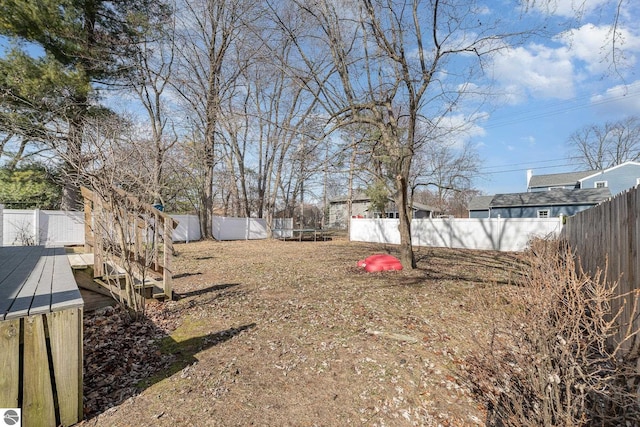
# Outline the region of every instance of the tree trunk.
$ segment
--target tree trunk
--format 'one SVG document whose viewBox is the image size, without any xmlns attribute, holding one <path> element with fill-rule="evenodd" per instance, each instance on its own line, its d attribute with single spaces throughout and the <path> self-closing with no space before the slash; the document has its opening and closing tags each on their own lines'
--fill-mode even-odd
<svg viewBox="0 0 640 427">
<path fill-rule="evenodd" d="M 213 239 L 212 224 L 213 196 L 213 153 L 210 153 L 211 158 L 210 161 L 206 161 L 204 180 L 204 187 L 202 193 L 202 199 L 200 217 L 200 224 L 202 232 L 202 237 L 206 239 Z M 206 151 L 213 151 L 212 146 L 210 150 L 208 147 Z M 210 157 L 208 153 L 206 157 Z"/>
<path fill-rule="evenodd" d="M 78 121 L 72 119 L 69 123 L 69 129 L 66 144 L 66 151 L 64 156 L 63 171 L 63 177 L 64 181 L 62 191 L 61 209 L 71 211 L 80 209 L 79 169 L 81 165 L 82 125 Z"/>
<path fill-rule="evenodd" d="M 411 221 L 410 208 L 408 202 L 408 187 L 406 178 L 399 174 L 396 178 L 396 192 L 395 201 L 399 216 L 400 248 L 400 261 L 405 269 L 412 269 L 416 268 L 416 264 L 412 246 L 411 229 Z"/>
</svg>

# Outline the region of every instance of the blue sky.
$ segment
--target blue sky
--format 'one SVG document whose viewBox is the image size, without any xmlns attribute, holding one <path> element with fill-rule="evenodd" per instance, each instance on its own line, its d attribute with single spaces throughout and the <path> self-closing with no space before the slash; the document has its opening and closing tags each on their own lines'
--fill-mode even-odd
<svg viewBox="0 0 640 427">
<path fill-rule="evenodd" d="M 532 14 L 541 16 L 551 8 L 556 22 L 564 21 L 551 39 L 535 38 L 523 45 L 506 50 L 494 58 L 488 71 L 496 78 L 495 88 L 501 95 L 502 103 L 482 112 L 484 119 L 478 122 L 471 133 L 471 141 L 480 154 L 482 176 L 474 181 L 474 186 L 486 194 L 526 191 L 526 169 L 532 169 L 534 174 L 557 173 L 582 169 L 568 159 L 567 141 L 570 135 L 584 126 L 601 125 L 608 121 L 616 121 L 630 115 L 640 115 L 640 0 L 622 0 L 617 30 L 620 35 L 616 47 L 621 49 L 617 70 L 612 68 L 611 30 L 614 15 L 613 8 L 620 0 L 561 0 L 537 1 L 533 2 Z M 489 0 L 493 7 L 492 13 L 518 14 L 511 0 Z M 8 41 L 0 37 L 0 56 Z M 580 19 L 576 20 L 576 7 L 580 8 Z M 535 10 L 544 4 L 545 10 Z"/>
<path fill-rule="evenodd" d="M 475 186 L 486 194 L 526 191 L 526 169 L 532 169 L 534 174 L 558 173 L 584 169 L 568 159 L 567 141 L 572 133 L 588 125 L 602 125 L 608 121 L 616 121 L 631 115 L 640 115 L 640 3 L 635 0 L 622 0 L 619 27 L 621 56 L 616 71 L 611 66 L 611 34 L 613 18 L 612 1 L 600 0 L 557 0 L 554 11 L 558 19 L 575 17 L 573 6 L 581 5 L 583 14 L 578 22 L 574 22 L 570 30 L 559 32 L 551 39 L 539 39 L 509 50 L 497 57 L 492 64 L 497 86 L 505 96 L 502 104 L 487 114 L 487 119 L 479 123 L 472 140 L 482 159 L 481 169 L 485 175 L 475 181 Z"/>
</svg>

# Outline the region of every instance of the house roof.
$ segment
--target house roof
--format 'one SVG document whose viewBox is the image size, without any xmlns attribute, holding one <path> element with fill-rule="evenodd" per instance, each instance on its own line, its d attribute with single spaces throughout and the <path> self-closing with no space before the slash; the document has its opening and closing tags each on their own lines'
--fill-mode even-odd
<svg viewBox="0 0 640 427">
<path fill-rule="evenodd" d="M 351 198 L 351 201 L 369 201 L 370 199 L 365 193 L 355 192 L 354 193 Z M 344 196 L 342 197 L 338 197 L 331 200 L 330 199 L 330 203 L 345 203 L 349 201 L 349 197 L 348 196 Z"/>
<path fill-rule="evenodd" d="M 439 212 L 438 208 L 428 205 L 417 202 L 413 202 L 413 207 L 419 210 L 431 212 Z"/>
<path fill-rule="evenodd" d="M 528 185 L 529 188 L 544 187 L 554 187 L 559 186 L 574 185 L 582 179 L 600 172 L 596 170 L 591 170 L 587 171 L 573 172 L 542 175 L 532 175 Z"/>
<path fill-rule="evenodd" d="M 438 212 L 438 209 L 432 206 L 424 204 L 417 202 L 413 202 L 413 208 L 416 209 L 431 212 Z M 370 198 L 363 193 L 357 193 L 352 196 L 352 202 L 369 202 Z M 346 197 L 336 198 L 331 200 L 330 203 L 345 203 L 350 199 Z M 390 197 L 389 201 L 393 204 L 393 200 Z"/>
<path fill-rule="evenodd" d="M 549 191 L 503 194 L 498 194 L 494 196 L 490 204 L 492 208 L 522 206 L 538 206 L 571 205 L 598 204 L 611 197 L 611 194 L 608 188 L 594 188 L 592 189 L 554 189 Z"/>
<path fill-rule="evenodd" d="M 477 196 L 471 199 L 469 203 L 468 210 L 489 210 L 491 202 L 494 197 L 493 195 Z"/>
<path fill-rule="evenodd" d="M 594 170 L 590 172 L 592 173 L 579 179 L 581 181 L 594 177 L 605 172 L 609 172 L 616 169 L 630 165 L 640 166 L 639 162 L 632 161 L 629 161 L 622 163 L 604 170 Z"/>
</svg>

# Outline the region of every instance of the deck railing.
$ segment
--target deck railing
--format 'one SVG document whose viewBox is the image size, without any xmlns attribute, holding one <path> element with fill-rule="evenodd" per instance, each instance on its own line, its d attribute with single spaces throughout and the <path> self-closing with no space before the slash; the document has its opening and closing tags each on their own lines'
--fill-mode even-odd
<svg viewBox="0 0 640 427">
<path fill-rule="evenodd" d="M 172 298 L 172 282 L 171 263 L 173 251 L 173 231 L 178 225 L 177 221 L 159 210 L 118 188 L 111 188 L 106 195 L 82 187 L 81 192 L 84 199 L 85 231 L 85 250 L 94 254 L 94 277 L 105 277 L 115 273 L 109 270 L 124 266 L 115 266 L 110 263 L 119 260 L 121 264 L 135 266 L 135 268 L 123 268 L 127 283 L 132 284 L 143 279 L 149 270 L 161 279 L 162 290 L 165 298 Z"/>
</svg>

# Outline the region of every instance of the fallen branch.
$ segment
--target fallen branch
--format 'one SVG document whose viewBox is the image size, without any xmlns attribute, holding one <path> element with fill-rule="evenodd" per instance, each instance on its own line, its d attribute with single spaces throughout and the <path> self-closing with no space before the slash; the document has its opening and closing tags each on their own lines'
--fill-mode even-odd
<svg viewBox="0 0 640 427">
<path fill-rule="evenodd" d="M 365 332 L 371 335 L 378 336 L 403 342 L 406 342 L 414 344 L 420 341 L 414 337 L 402 334 L 390 333 L 386 332 L 367 329 Z"/>
</svg>

